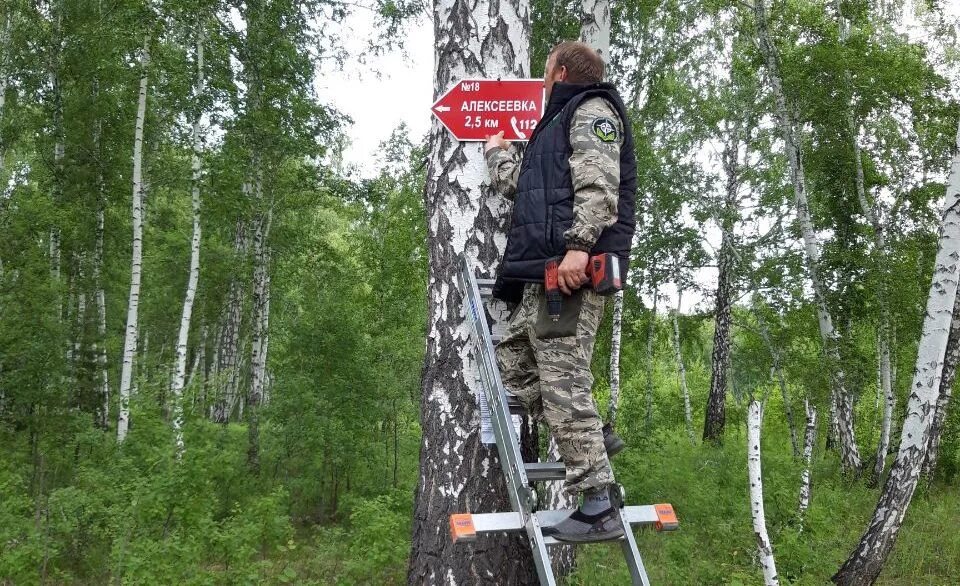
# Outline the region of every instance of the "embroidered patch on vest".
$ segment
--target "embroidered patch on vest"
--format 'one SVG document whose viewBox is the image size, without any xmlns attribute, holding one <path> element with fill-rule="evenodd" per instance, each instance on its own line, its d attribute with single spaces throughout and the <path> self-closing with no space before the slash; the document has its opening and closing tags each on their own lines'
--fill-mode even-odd
<svg viewBox="0 0 960 586">
<path fill-rule="evenodd" d="M 602 142 L 612 142 L 617 141 L 619 137 L 616 125 L 615 125 L 614 121 L 607 117 L 599 117 L 594 120 L 592 127 L 593 132 Z"/>
</svg>

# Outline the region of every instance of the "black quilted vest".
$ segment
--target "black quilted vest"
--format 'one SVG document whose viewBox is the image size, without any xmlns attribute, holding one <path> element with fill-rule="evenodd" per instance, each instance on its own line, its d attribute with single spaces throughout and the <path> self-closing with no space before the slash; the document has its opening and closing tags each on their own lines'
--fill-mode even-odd
<svg viewBox="0 0 960 586">
<path fill-rule="evenodd" d="M 621 274 L 626 276 L 635 225 L 636 162 L 632 134 L 623 102 L 613 85 L 608 83 L 582 84 L 555 83 L 545 113 L 527 145 L 521 165 L 507 245 L 498 273 L 494 296 L 505 301 L 515 302 L 520 300 L 524 282 L 543 283 L 546 260 L 561 256 L 566 252 L 564 234 L 572 225 L 574 214 L 574 194 L 569 159 L 573 151 L 569 141 L 570 125 L 575 111 L 584 100 L 595 97 L 603 97 L 615 108 L 623 125 L 624 139 L 620 152 L 620 182 L 617 223 L 603 230 L 590 255 L 605 252 L 616 253 L 620 259 Z"/>
</svg>

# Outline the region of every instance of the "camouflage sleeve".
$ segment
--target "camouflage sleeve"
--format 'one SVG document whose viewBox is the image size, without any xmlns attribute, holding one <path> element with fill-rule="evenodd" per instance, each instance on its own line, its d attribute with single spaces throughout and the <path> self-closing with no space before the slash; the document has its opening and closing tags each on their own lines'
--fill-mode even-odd
<svg viewBox="0 0 960 586">
<path fill-rule="evenodd" d="M 574 218 L 572 226 L 564 235 L 567 249 L 590 251 L 604 229 L 614 224 L 617 218 L 620 176 L 620 150 L 623 140 L 623 125 L 617 113 L 609 103 L 599 97 L 587 100 L 579 106 L 572 120 L 570 130 L 570 143 L 572 147 L 570 166 L 574 191 Z"/>
<path fill-rule="evenodd" d="M 512 145 L 510 149 L 492 148 L 485 153 L 485 158 L 492 184 L 497 192 L 507 198 L 513 200 L 516 192 L 520 166 L 516 150 Z"/>
</svg>

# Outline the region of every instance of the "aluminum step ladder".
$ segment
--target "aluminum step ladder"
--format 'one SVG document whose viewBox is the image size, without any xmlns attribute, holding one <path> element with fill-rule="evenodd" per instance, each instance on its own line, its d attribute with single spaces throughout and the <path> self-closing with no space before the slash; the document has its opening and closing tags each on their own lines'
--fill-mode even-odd
<svg viewBox="0 0 960 586">
<path fill-rule="evenodd" d="M 511 415 L 525 412 L 519 402 L 504 388 L 494 355 L 494 340 L 488 325 L 483 301 L 491 296 L 493 280 L 476 279 L 467 259 L 460 257 L 458 279 L 464 298 L 465 314 L 470 327 L 470 337 L 485 402 L 506 483 L 512 510 L 508 512 L 475 514 L 459 513 L 450 516 L 451 539 L 455 542 L 476 540 L 481 534 L 501 532 L 526 532 L 541 586 L 556 586 L 556 581 L 547 547 L 565 543 L 543 534 L 541 528 L 555 524 L 568 516 L 573 510 L 537 510 L 538 497 L 532 482 L 565 479 L 565 468 L 562 462 L 523 463 L 517 435 Z M 658 531 L 678 529 L 678 522 L 671 504 L 625 506 L 623 502 L 623 488 L 619 485 L 611 490 L 611 498 L 618 507 L 625 532 L 619 539 L 634 586 L 650 586 L 632 529 L 636 525 L 653 525 Z"/>
</svg>

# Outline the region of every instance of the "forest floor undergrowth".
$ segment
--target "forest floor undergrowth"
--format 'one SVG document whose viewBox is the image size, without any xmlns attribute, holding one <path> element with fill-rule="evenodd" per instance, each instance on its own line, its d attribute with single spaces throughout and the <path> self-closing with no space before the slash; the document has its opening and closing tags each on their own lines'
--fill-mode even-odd
<svg viewBox="0 0 960 586">
<path fill-rule="evenodd" d="M 743 429 L 728 429 L 724 446 L 693 446 L 684 433 L 662 433 L 640 449 L 626 450 L 614 464 L 618 479 L 626 488 L 628 504 L 672 503 L 680 521 L 680 531 L 659 534 L 652 529 L 637 530 L 638 545 L 653 585 L 752 585 L 764 582 L 756 557 L 749 502 Z M 841 480 L 836 454 L 819 452 L 814 458 L 811 505 L 801 526 L 797 511 L 802 464 L 792 458 L 788 442 L 774 441 L 780 431 L 773 427 L 764 434 L 762 459 L 766 518 L 781 584 L 825 585 L 856 545 L 874 510 L 880 489 L 869 489 L 864 481 Z M 877 584 L 955 586 L 960 575 L 960 535 L 955 529 L 960 521 L 960 499 L 955 488 L 934 485 L 929 492 L 921 487 L 913 501 L 895 547 Z M 577 569 L 567 580 L 568 585 L 630 584 L 629 575 L 618 544 L 579 548 Z"/>
<path fill-rule="evenodd" d="M 749 508 L 744 429 L 728 428 L 723 446 L 692 445 L 683 429 L 662 432 L 619 455 L 613 464 L 619 480 L 626 487 L 628 504 L 672 503 L 680 520 L 680 530 L 664 534 L 646 528 L 635 533 L 651 582 L 657 585 L 761 585 L 763 576 L 757 563 Z M 792 458 L 785 429 L 777 429 L 775 418 L 763 440 L 763 479 L 767 523 L 782 584 L 825 585 L 859 539 L 873 512 L 879 490 L 868 488 L 865 480 L 841 480 L 836 454 L 824 453 L 822 440 L 814 459 L 811 505 L 801 527 L 797 509 L 801 463 Z M 403 506 L 400 493 L 353 517 L 347 529 L 324 530 L 310 548 L 321 554 L 310 561 L 304 573 L 330 572 L 339 584 L 402 584 L 405 576 L 408 518 L 381 514 L 387 510 L 399 511 Z M 953 486 L 934 485 L 929 491 L 920 487 L 912 504 L 894 550 L 877 584 L 912 586 L 954 586 L 960 573 L 960 498 Z M 618 543 L 579 547 L 576 570 L 564 581 L 567 585 L 585 586 L 631 584 Z M 384 546 L 385 534 L 403 538 L 391 547 Z M 353 557 L 343 543 L 366 544 L 352 551 L 363 558 Z M 374 526 L 378 519 L 385 527 Z"/>
<path fill-rule="evenodd" d="M 306 468 L 295 474 L 273 464 L 292 460 L 283 444 L 268 442 L 263 475 L 255 482 L 246 477 L 243 425 L 195 427 L 189 437 L 191 448 L 180 466 L 169 457 L 169 430 L 160 419 L 143 418 L 121 453 L 97 432 L 76 436 L 76 473 L 50 491 L 39 513 L 30 486 L 28 446 L 15 443 L 11 459 L 0 466 L 0 585 L 53 583 L 74 584 L 219 584 L 397 585 L 406 583 L 418 440 L 415 424 L 401 435 L 403 452 L 396 486 L 373 466 L 338 495 L 335 508 L 318 511 L 315 504 L 325 485 Z M 613 461 L 618 480 L 626 487 L 628 504 L 672 503 L 681 522 L 679 531 L 659 534 L 649 529 L 637 531 L 638 542 L 653 585 L 752 585 L 762 583 L 750 520 L 744 429 L 730 423 L 722 446 L 692 445 L 683 428 L 661 429 L 643 439 L 639 430 L 623 430 L 629 447 Z M 824 452 L 822 440 L 814 456 L 812 500 L 801 530 L 797 509 L 801 463 L 792 457 L 784 421 L 771 413 L 765 422 L 762 459 L 767 523 L 782 584 L 826 584 L 859 539 L 873 511 L 880 489 L 840 478 L 836 453 Z M 919 488 L 892 554 L 878 584 L 954 586 L 960 573 L 960 499 L 954 483 Z M 630 584 L 618 544 L 580 547 L 576 571 L 564 581 L 567 585 Z M 49 461 L 42 468 L 50 483 L 64 463 Z"/>
</svg>

